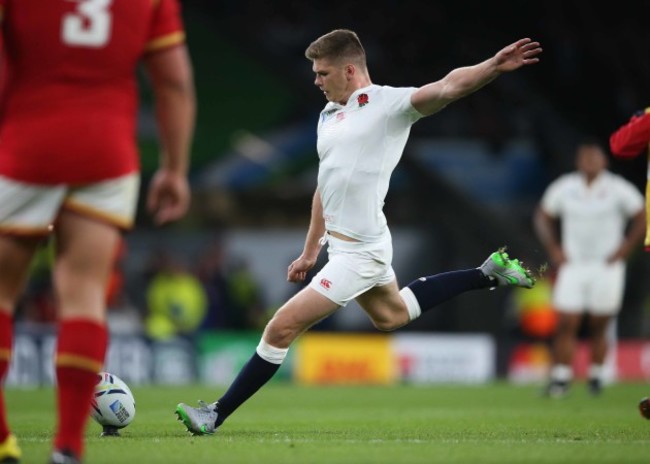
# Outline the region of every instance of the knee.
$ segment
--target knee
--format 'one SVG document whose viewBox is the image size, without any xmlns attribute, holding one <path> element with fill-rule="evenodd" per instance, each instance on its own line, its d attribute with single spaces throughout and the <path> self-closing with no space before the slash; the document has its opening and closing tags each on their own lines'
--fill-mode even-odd
<svg viewBox="0 0 650 464">
<path fill-rule="evenodd" d="M 280 318 L 274 317 L 269 322 L 265 328 L 263 338 L 271 345 L 278 348 L 288 348 L 299 334 L 297 330 L 289 325 Z"/>
<path fill-rule="evenodd" d="M 376 329 L 383 332 L 390 332 L 396 330 L 406 324 L 403 322 L 391 319 L 383 319 L 381 320 L 372 320 L 373 324 Z"/>
<path fill-rule="evenodd" d="M 561 313 L 559 317 L 556 334 L 566 336 L 571 336 L 576 335 L 580 326 L 581 320 L 579 317 L 577 318 L 572 315 L 565 314 Z"/>
</svg>

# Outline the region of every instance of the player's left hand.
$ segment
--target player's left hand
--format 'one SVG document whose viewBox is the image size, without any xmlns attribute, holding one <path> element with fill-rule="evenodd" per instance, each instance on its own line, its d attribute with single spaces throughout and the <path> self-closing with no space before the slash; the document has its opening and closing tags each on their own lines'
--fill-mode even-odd
<svg viewBox="0 0 650 464">
<path fill-rule="evenodd" d="M 186 175 L 170 170 L 161 168 L 155 174 L 151 182 L 148 193 L 147 202 L 147 207 L 149 211 L 153 216 L 156 225 L 162 225 L 182 218 L 186 213 L 189 207 L 190 201 L 190 190 L 188 181 Z"/>
<path fill-rule="evenodd" d="M 494 57 L 497 69 L 502 72 L 506 72 L 515 70 L 525 65 L 529 65 L 539 62 L 538 55 L 543 51 L 539 42 L 533 41 L 529 38 L 524 38 L 500 50 Z"/>
</svg>

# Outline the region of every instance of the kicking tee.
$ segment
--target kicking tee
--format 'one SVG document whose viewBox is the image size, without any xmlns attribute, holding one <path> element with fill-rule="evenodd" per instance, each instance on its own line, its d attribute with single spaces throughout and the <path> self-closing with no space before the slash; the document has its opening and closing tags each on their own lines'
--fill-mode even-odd
<svg viewBox="0 0 650 464">
<path fill-rule="evenodd" d="M 410 98 L 416 87 L 397 88 L 388 86 L 371 85 L 354 91 L 345 106 L 330 101 L 320 114 L 317 131 L 318 138 L 317 145 L 319 160 L 318 187 L 321 198 L 326 229 L 362 241 L 371 242 L 379 240 L 387 232 L 387 224 L 383 209 L 391 175 L 401 157 L 413 124 L 423 116 L 411 105 Z"/>
</svg>

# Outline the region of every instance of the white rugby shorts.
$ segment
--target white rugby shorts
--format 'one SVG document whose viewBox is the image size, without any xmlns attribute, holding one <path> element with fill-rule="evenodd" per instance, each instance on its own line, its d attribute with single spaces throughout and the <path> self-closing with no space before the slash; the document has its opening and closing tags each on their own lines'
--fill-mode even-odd
<svg viewBox="0 0 650 464">
<path fill-rule="evenodd" d="M 395 279 L 395 273 L 392 267 L 392 239 L 389 232 L 382 240 L 375 242 L 354 242 L 342 240 L 327 234 L 326 239 L 328 243 L 328 261 L 310 282 L 309 286 L 340 306 L 345 306 L 350 301 L 373 287 L 387 285 Z"/>
<path fill-rule="evenodd" d="M 625 276 L 625 263 L 620 261 L 612 264 L 608 264 L 604 262 L 574 263 L 565 263 L 559 269 L 553 292 L 553 300 L 554 306 L 558 311 L 575 314 L 585 312 L 595 315 L 616 315 L 620 310 L 624 294 Z"/>
<path fill-rule="evenodd" d="M 82 186 L 52 185 L 40 185 L 21 182 L 0 176 L 0 233 L 24 235 L 44 235 L 53 230 L 56 219 L 61 209 L 66 209 L 113 225 L 126 231 L 132 227 L 136 211 L 140 180 L 139 172 L 120 177 Z"/>
</svg>

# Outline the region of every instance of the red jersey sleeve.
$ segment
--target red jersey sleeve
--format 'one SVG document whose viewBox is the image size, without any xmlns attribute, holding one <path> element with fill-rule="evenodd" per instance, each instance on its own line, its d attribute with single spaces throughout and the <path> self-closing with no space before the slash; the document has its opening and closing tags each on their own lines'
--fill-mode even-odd
<svg viewBox="0 0 650 464">
<path fill-rule="evenodd" d="M 178 0 L 157 0 L 156 10 L 153 16 L 149 35 L 145 50 L 145 54 L 155 51 L 177 45 L 184 42 L 185 38 L 184 30 Z"/>
<path fill-rule="evenodd" d="M 650 107 L 642 114 L 633 116 L 628 123 L 625 124 L 610 135 L 610 148 L 614 156 L 619 157 L 635 157 L 646 150 L 650 142 Z"/>
</svg>

